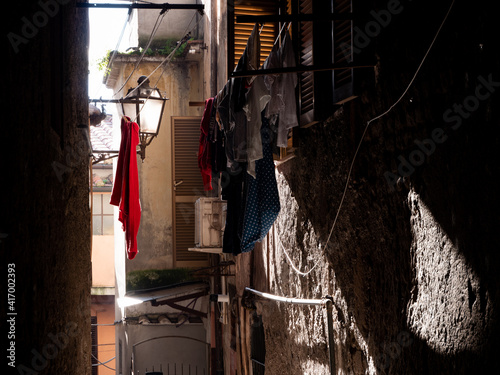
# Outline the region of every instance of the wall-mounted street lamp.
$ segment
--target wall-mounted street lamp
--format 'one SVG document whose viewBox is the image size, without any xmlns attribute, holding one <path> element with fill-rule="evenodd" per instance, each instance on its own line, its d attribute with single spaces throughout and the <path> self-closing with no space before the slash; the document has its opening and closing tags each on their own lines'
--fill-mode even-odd
<svg viewBox="0 0 500 375">
<path fill-rule="evenodd" d="M 150 145 L 153 139 L 158 135 L 164 109 L 165 103 L 168 99 L 163 96 L 158 88 L 153 88 L 149 86 L 149 80 L 145 75 L 138 78 L 138 85 L 130 89 L 125 97 L 120 99 L 92 99 L 91 102 L 114 103 L 119 103 L 121 107 L 123 114 L 139 125 L 140 151 L 138 151 L 143 161 L 145 158 L 145 148 Z M 93 150 L 94 159 L 93 164 L 118 156 L 119 151 L 113 151 Z"/>
<path fill-rule="evenodd" d="M 138 86 L 129 90 L 125 98 L 119 100 L 124 115 L 135 121 L 139 125 L 140 151 L 141 159 L 144 160 L 145 156 L 145 149 L 159 133 L 163 112 L 167 98 L 164 98 L 158 88 L 153 88 L 149 86 L 149 80 L 145 75 L 138 78 Z"/>
</svg>

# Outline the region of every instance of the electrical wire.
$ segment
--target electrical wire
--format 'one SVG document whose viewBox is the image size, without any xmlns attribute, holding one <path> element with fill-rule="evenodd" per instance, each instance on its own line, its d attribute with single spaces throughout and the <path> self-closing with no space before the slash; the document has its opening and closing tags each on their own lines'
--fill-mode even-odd
<svg viewBox="0 0 500 375">
<path fill-rule="evenodd" d="M 140 56 L 131 72 L 127 78 L 122 85 L 114 94 L 115 95 L 119 94 L 123 89 L 130 79 L 135 71 L 137 70 L 139 65 L 142 61 L 151 44 L 152 41 L 162 21 L 166 13 L 162 12 L 159 13 L 149 37 L 145 48 L 143 50 Z"/>
<path fill-rule="evenodd" d="M 190 29 L 191 24 L 197 14 L 195 13 L 189 23 L 184 33 L 184 37 L 178 42 L 176 46 L 162 62 L 148 75 L 146 79 L 141 82 L 136 88 L 137 89 L 153 75 L 160 67 L 165 66 L 162 72 L 153 86 L 153 88 L 157 88 L 157 85 L 163 74 L 166 70 L 166 66 L 165 63 L 170 62 L 177 51 L 188 39 L 190 37 L 190 33 L 196 28 L 203 18 L 202 16 L 195 25 Z M 136 65 L 125 82 L 115 94 L 114 92 L 114 96 L 118 94 L 122 90 L 133 74 L 142 60 L 145 53 L 149 47 L 151 41 L 166 13 L 161 14 L 163 12 L 160 12 L 161 17 L 162 15 L 160 22 L 154 27 L 149 40 L 147 48 L 145 48 L 140 58 L 137 62 Z M 125 99 L 130 95 L 128 94 L 123 98 Z M 149 98 L 149 95 L 145 100 L 146 103 Z M 145 104 L 144 102 L 143 108 Z"/>
<path fill-rule="evenodd" d="M 143 84 L 148 81 L 151 76 L 161 67 L 163 66 L 163 71 L 162 71 L 154 85 L 154 88 L 157 88 L 158 83 L 165 72 L 168 65 L 179 48 L 185 43 L 189 40 L 191 32 L 196 28 L 203 18 L 200 18 L 196 24 L 190 29 L 189 28 L 195 16 L 194 14 L 186 30 L 184 37 L 178 42 L 176 46 L 166 58 L 135 88 L 137 89 Z M 153 91 L 151 91 L 148 96 L 144 99 L 144 103 L 137 113 L 136 118 L 132 121 L 136 121 L 136 120 L 142 110 L 149 99 Z M 126 99 L 129 94 L 123 98 Z"/>
<path fill-rule="evenodd" d="M 386 115 L 403 99 L 412 85 L 432 48 L 452 9 L 456 0 L 452 0 L 447 12 L 438 29 L 428 48 L 409 83 L 406 88 L 397 100 L 384 112 L 368 121 L 367 122 L 350 164 L 345 185 L 337 211 L 324 248 L 323 253 L 325 252 L 329 243 L 340 213 L 345 198 L 353 167 L 367 131 L 370 125 L 373 121 L 377 120 Z M 299 275 L 303 276 L 308 275 L 318 264 L 322 260 L 318 259 L 312 268 L 307 272 L 301 272 L 293 263 L 287 252 L 285 250 L 285 254 L 292 267 Z M 283 245 L 280 243 L 282 248 L 284 249 Z"/>
<path fill-rule="evenodd" d="M 110 359 L 105 362 L 101 362 L 95 355 L 91 353 L 91 356 L 99 363 L 95 364 L 92 364 L 92 366 L 101 366 L 101 365 L 111 370 L 116 371 L 116 369 L 113 369 L 105 364 L 115 359 L 116 357 L 116 356 Z"/>
<path fill-rule="evenodd" d="M 193 30 L 197 27 L 203 18 L 202 16 L 191 29 L 191 24 L 195 18 L 196 14 L 197 13 L 194 13 L 190 21 L 183 34 L 184 38 L 178 43 L 176 47 L 167 58 L 168 58 L 168 62 L 169 64 L 173 56 L 177 50 L 183 43 L 183 39 L 186 43 L 188 39 L 188 35 L 190 35 Z M 163 68 L 162 72 L 155 83 L 154 87 L 157 88 L 157 85 L 160 80 L 162 76 L 165 72 L 168 65 L 167 63 Z"/>
<path fill-rule="evenodd" d="M 114 50 L 108 62 L 108 67 L 111 67 L 111 65 L 116 56 L 117 53 L 120 45 L 123 38 L 124 33 L 129 22 L 132 10 L 132 8 L 130 8 L 129 12 L 128 12 L 120 34 Z M 102 89 L 102 85 L 100 85 L 95 96 L 92 97 L 98 97 L 98 95 L 101 89 Z"/>
<path fill-rule="evenodd" d="M 312 272 L 318 265 L 320 263 L 319 260 L 307 271 L 304 272 L 299 270 L 295 265 L 293 261 L 285 248 L 282 243 L 279 237 L 275 235 L 274 238 L 276 244 L 277 242 L 283 251 L 286 257 L 288 262 L 294 271 L 301 276 L 306 276 Z"/>
</svg>

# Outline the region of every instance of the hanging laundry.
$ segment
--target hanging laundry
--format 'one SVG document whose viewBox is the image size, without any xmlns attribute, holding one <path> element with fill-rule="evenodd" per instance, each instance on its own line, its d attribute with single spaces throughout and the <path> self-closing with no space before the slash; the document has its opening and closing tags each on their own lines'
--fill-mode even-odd
<svg viewBox="0 0 500 375">
<path fill-rule="evenodd" d="M 264 80 L 266 85 L 270 91 L 271 98 L 266 111 L 266 117 L 271 119 L 277 116 L 278 125 L 277 138 L 277 147 L 287 147 L 288 133 L 291 128 L 298 126 L 298 121 L 296 103 L 296 94 L 295 90 L 298 81 L 296 74 L 273 74 L 266 75 Z M 268 57 L 263 65 L 263 69 L 294 67 L 296 66 L 292 42 L 288 31 L 286 31 L 280 48 L 279 44 L 275 44 Z"/>
<path fill-rule="evenodd" d="M 222 199 L 227 201 L 226 221 L 223 238 L 223 253 L 230 253 L 237 254 L 241 252 L 241 245 L 242 227 L 244 211 L 245 209 L 243 196 L 246 176 L 244 165 L 240 165 L 241 168 L 233 173 L 227 173 L 225 182 L 222 188 Z"/>
<path fill-rule="evenodd" d="M 270 99 L 269 91 L 265 85 L 263 76 L 257 76 L 249 89 L 247 96 L 247 102 L 243 108 L 245 112 L 247 120 L 246 131 L 247 155 L 247 171 L 252 177 L 256 178 L 255 166 L 255 162 L 263 158 L 261 131 L 262 124 L 261 115 L 262 111 L 264 110 Z"/>
<path fill-rule="evenodd" d="M 226 165 L 227 161 L 225 152 L 224 147 L 224 137 L 222 129 L 219 124 L 218 117 L 218 113 L 216 105 L 216 100 L 214 99 L 211 111 L 209 130 L 209 139 L 211 154 L 211 160 L 212 178 L 219 175 L 221 172 L 226 170 Z"/>
<path fill-rule="evenodd" d="M 123 116 L 121 120 L 121 140 L 117 164 L 117 169 L 110 201 L 111 204 L 119 207 L 119 219 L 125 232 L 126 248 L 128 259 L 134 259 L 137 253 L 137 235 L 140 223 L 141 213 L 141 209 L 139 197 L 139 184 L 136 147 L 139 143 L 139 127 L 137 123 L 131 121 L 129 117 Z"/>
<path fill-rule="evenodd" d="M 256 179 L 247 174 L 247 191 L 242 233 L 241 245 L 240 246 L 241 252 L 247 252 L 253 250 L 255 243 L 264 239 L 272 225 L 276 219 L 280 211 L 280 207 L 279 194 L 275 174 L 275 170 L 272 153 L 271 138 L 271 131 L 268 120 L 262 114 L 262 127 L 261 132 L 263 152 L 263 159 L 256 161 Z"/>
<path fill-rule="evenodd" d="M 229 162 L 247 162 L 248 157 L 247 152 L 248 143 L 247 130 L 247 117 L 244 110 L 245 105 L 247 102 L 247 96 L 255 77 L 248 77 L 244 78 L 234 78 L 231 86 L 229 114 L 230 130 L 231 134 L 227 137 L 232 139 L 234 160 L 229 159 Z M 260 37 L 258 27 L 256 23 L 251 33 L 244 51 L 234 71 L 258 70 L 260 62 Z"/>
<path fill-rule="evenodd" d="M 223 89 L 218 93 L 216 102 L 218 103 L 216 110 L 218 114 L 218 121 L 223 133 L 223 147 L 225 152 L 226 164 L 226 169 L 231 172 L 238 170 L 238 164 L 235 160 L 234 145 L 234 134 L 235 122 L 233 118 L 232 94 L 233 80 L 229 80 Z"/>
<path fill-rule="evenodd" d="M 208 191 L 213 189 L 211 181 L 212 181 L 212 177 L 211 154 L 209 138 L 210 125 L 212 106 L 214 98 L 210 98 L 205 100 L 205 107 L 201 122 L 200 129 L 199 147 L 198 154 L 198 164 L 202 177 L 203 182 L 204 190 Z"/>
<path fill-rule="evenodd" d="M 222 132 L 223 144 L 227 161 L 222 187 L 222 199 L 227 200 L 227 216 L 223 239 L 223 252 L 235 254 L 251 251 L 256 243 L 265 237 L 280 212 L 280 205 L 272 151 L 274 134 L 266 117 L 266 109 L 274 98 L 275 111 L 272 116 L 277 118 L 282 115 L 284 127 L 290 128 L 295 125 L 287 116 L 285 112 L 292 109 L 296 118 L 295 103 L 295 90 L 296 80 L 290 84 L 279 76 L 271 77 L 280 83 L 266 82 L 263 74 L 250 77 L 231 78 L 215 97 L 216 120 Z M 249 71 L 258 69 L 260 60 L 260 41 L 258 33 L 258 25 L 255 25 L 244 52 L 234 71 Z M 275 49 L 275 66 L 292 66 L 294 58 L 287 55 L 286 61 L 282 61 L 282 53 L 288 50 L 289 41 L 285 50 Z M 292 99 L 294 107 L 283 102 Z M 274 91 L 270 92 L 272 86 Z"/>
<path fill-rule="evenodd" d="M 228 81 L 222 90 L 220 90 L 216 97 L 215 103 L 216 105 L 216 118 L 220 128 L 223 130 L 228 130 L 229 122 L 229 102 L 231 87 L 232 80 L 228 80 Z"/>
</svg>

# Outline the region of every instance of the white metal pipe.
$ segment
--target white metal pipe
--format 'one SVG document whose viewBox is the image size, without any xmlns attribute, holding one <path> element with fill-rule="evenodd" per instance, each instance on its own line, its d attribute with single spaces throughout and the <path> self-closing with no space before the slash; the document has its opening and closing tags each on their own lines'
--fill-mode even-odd
<svg viewBox="0 0 500 375">
<path fill-rule="evenodd" d="M 315 299 L 304 299 L 290 298 L 278 296 L 267 293 L 262 292 L 246 287 L 245 290 L 255 294 L 261 297 L 276 301 L 294 304 L 313 305 L 322 305 L 327 307 L 327 318 L 329 349 L 329 360 L 330 374 L 334 375 L 336 371 L 335 361 L 334 340 L 333 320 L 332 313 L 333 305 L 333 301 L 331 298 Z"/>
<path fill-rule="evenodd" d="M 257 295 L 261 297 L 276 301 L 294 304 L 313 305 L 325 305 L 328 300 L 327 298 L 319 299 L 305 299 L 291 298 L 273 295 L 271 294 L 262 292 L 246 287 L 245 290 Z"/>
</svg>

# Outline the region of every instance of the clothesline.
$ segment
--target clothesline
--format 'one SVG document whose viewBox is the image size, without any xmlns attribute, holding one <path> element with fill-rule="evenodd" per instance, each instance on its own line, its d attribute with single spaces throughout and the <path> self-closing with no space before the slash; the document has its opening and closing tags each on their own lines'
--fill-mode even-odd
<svg viewBox="0 0 500 375">
<path fill-rule="evenodd" d="M 345 12 L 343 13 L 325 13 L 303 14 L 292 14 L 270 15 L 244 15 L 236 16 L 236 23 L 256 23 L 285 22 L 329 22 L 343 20 L 352 20 L 359 18 L 359 14 L 353 13 Z"/>
<path fill-rule="evenodd" d="M 327 240 L 324 247 L 321 252 L 323 256 L 328 246 L 339 216 L 346 194 L 352 171 L 353 166 L 369 126 L 374 121 L 388 114 L 402 99 L 406 94 L 416 78 L 420 70 L 435 42 L 456 0 L 452 0 L 451 4 L 433 39 L 430 44 L 423 58 L 411 80 L 402 94 L 388 110 L 368 121 L 366 125 L 351 162 L 342 196 L 331 228 L 329 232 Z M 232 78 L 238 78 L 262 75 L 294 73 L 307 66 L 298 66 L 293 69 L 285 68 L 277 71 L 273 71 L 261 69 L 258 71 L 234 71 L 231 75 Z M 277 243 L 282 248 L 287 260 L 291 265 L 294 272 L 301 276 L 306 276 L 314 270 L 323 259 L 321 258 L 317 259 L 307 272 L 302 272 L 294 263 L 278 237 Z M 224 88 L 220 90 L 217 96 L 225 94 L 227 83 Z M 368 67 L 368 65 L 353 66 L 349 68 L 360 67 Z M 341 69 L 340 67 L 330 66 L 329 69 L 336 68 Z M 307 69 L 315 69 L 308 65 Z M 345 66 L 341 68 L 348 68 Z"/>
<path fill-rule="evenodd" d="M 206 190 L 212 190 L 211 175 L 225 172 L 228 181 L 222 189 L 222 198 L 227 201 L 227 217 L 223 240 L 223 252 L 237 254 L 253 250 L 255 243 L 264 239 L 279 213 L 280 205 L 273 158 L 273 146 L 286 147 L 288 130 L 298 125 L 298 117 L 296 107 L 296 93 L 297 77 L 293 75 L 265 76 L 229 79 L 216 96 L 205 101 L 205 108 L 200 127 L 199 165 Z M 295 65 L 295 57 L 289 33 L 277 38 L 272 50 L 264 63 L 263 68 L 291 67 Z M 259 68 L 260 62 L 260 46 L 259 25 L 255 24 L 244 51 L 237 64 L 236 71 L 240 71 Z"/>
<path fill-rule="evenodd" d="M 346 63 L 339 64 L 317 65 L 298 65 L 295 67 L 282 68 L 268 69 L 264 69 L 241 71 L 234 71 L 230 73 L 230 77 L 234 78 L 239 77 L 250 77 L 262 75 L 269 75 L 297 73 L 308 72 L 322 71 L 333 70 L 354 69 L 361 68 L 372 68 L 376 65 L 368 62 L 363 64 Z"/>
</svg>

